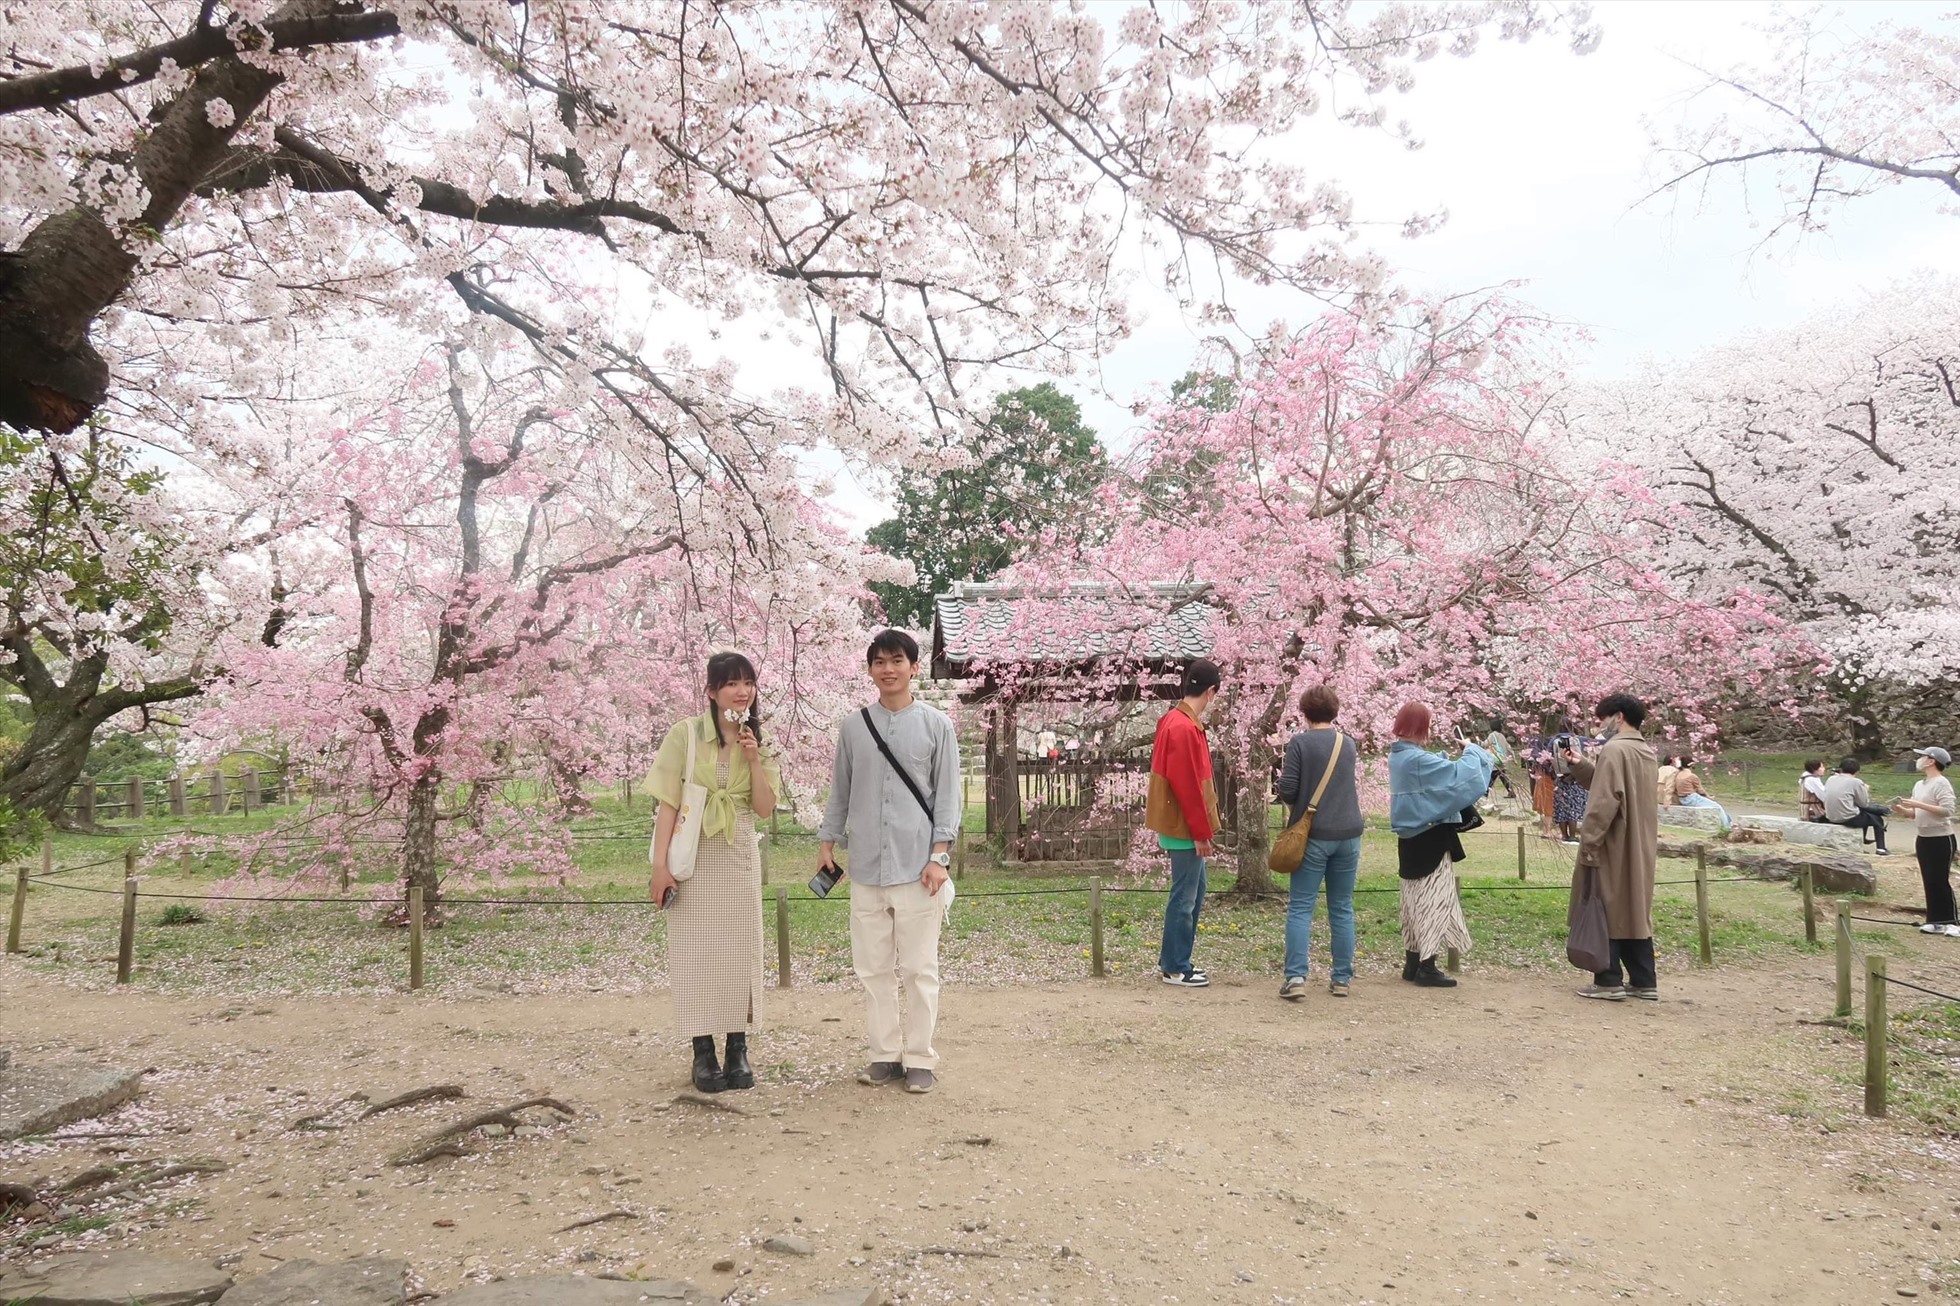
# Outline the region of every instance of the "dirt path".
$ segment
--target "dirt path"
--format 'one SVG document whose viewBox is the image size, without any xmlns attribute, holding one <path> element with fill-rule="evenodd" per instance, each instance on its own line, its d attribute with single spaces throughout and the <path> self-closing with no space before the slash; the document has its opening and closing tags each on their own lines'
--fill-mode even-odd
<svg viewBox="0 0 1960 1306">
<path fill-rule="evenodd" d="M 1644 1300 L 1726 1303 L 1897 1301 L 1900 1287 L 1936 1297 L 1960 1253 L 1954 1167 L 1924 1135 L 1857 1118 L 1854 1053 L 1803 1020 L 1828 1008 L 1827 961 L 1667 975 L 1662 1005 L 1582 1003 L 1562 976 L 1475 974 L 1444 995 L 1365 975 L 1350 999 L 1281 1004 L 1263 977 L 1185 993 L 1142 981 L 947 990 L 941 1091 L 925 1099 L 857 1087 L 858 1004 L 847 992 L 783 994 L 755 1048 L 763 1086 L 728 1098 L 745 1116 L 668 1103 L 684 1086 L 683 1048 L 665 1034 L 665 998 L 275 999 L 248 1007 L 153 994 L 81 992 L 0 968 L 0 1004 L 18 1060 L 81 1052 L 157 1068 L 149 1097 L 113 1122 L 126 1130 L 188 1125 L 190 1133 L 112 1142 L 142 1156 L 217 1156 L 233 1163 L 89 1239 L 183 1254 L 241 1256 L 241 1276 L 295 1256 L 406 1255 L 430 1289 L 551 1266 L 694 1279 L 748 1302 L 807 1288 L 877 1281 L 912 1302 L 1516 1302 Z M 484 1141 L 477 1156 L 396 1170 L 384 1158 L 410 1137 L 475 1109 L 549 1090 L 579 1107 L 579 1119 L 538 1136 Z M 287 1123 L 359 1091 L 375 1097 L 439 1081 L 467 1085 L 471 1100 L 403 1110 L 330 1132 L 286 1132 Z M 95 1144 L 0 1148 L 0 1177 L 65 1176 L 101 1160 Z M 814 1256 L 780 1256 L 753 1245 L 782 1231 L 808 1237 Z M 619 1209 L 632 1215 L 561 1233 L 573 1221 Z"/>
</svg>

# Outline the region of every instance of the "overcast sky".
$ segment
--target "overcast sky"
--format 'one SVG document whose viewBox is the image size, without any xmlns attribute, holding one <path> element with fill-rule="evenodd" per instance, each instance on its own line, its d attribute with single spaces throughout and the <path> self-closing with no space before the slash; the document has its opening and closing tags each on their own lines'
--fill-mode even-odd
<svg viewBox="0 0 1960 1306">
<path fill-rule="evenodd" d="M 1441 58 L 1419 68 L 1417 88 L 1391 105 L 1391 116 L 1408 117 L 1426 146 L 1416 153 L 1333 124 L 1317 125 L 1301 147 L 1356 199 L 1358 213 L 1394 223 L 1411 212 L 1447 209 L 1450 218 L 1439 233 L 1409 241 L 1385 230 L 1375 243 L 1413 289 L 1446 294 L 1518 281 L 1520 296 L 1592 333 L 1591 349 L 1574 361 L 1584 374 L 1611 375 L 1643 356 L 1681 356 L 1747 331 L 1783 326 L 1920 268 L 1960 269 L 1960 216 L 1942 213 L 1934 187 L 1896 187 L 1847 209 L 1828 235 L 1766 248 L 1750 207 L 1767 216 L 1775 205 L 1766 176 L 1747 197 L 1733 179 L 1707 198 L 1641 200 L 1657 179 L 1651 139 L 1670 137 L 1703 77 L 1689 64 L 1719 70 L 1764 57 L 1764 39 L 1751 27 L 1772 12 L 1767 4 L 1608 0 L 1594 9 L 1605 36 L 1598 50 L 1581 58 L 1551 39 L 1520 46 L 1492 41 L 1467 61 Z M 1066 382 L 1107 444 L 1122 446 L 1136 425 L 1127 404 L 1185 371 L 1200 348 L 1200 335 L 1169 302 L 1138 286 L 1149 320 L 1102 363 L 1102 377 Z M 1930 23 L 1952 5 L 1860 4 L 1837 19 L 1847 29 L 1891 19 Z M 883 515 L 881 506 L 846 478 L 839 483 L 837 505 L 861 527 Z M 1272 297 L 1257 301 L 1256 321 L 1304 319 L 1311 306 Z"/>
</svg>

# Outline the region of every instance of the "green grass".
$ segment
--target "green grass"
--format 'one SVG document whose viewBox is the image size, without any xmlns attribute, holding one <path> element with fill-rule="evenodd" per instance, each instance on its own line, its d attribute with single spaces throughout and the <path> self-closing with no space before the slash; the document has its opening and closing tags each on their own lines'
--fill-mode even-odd
<svg viewBox="0 0 1960 1306">
<path fill-rule="evenodd" d="M 443 926 L 428 933 L 424 970 L 429 988 L 617 989 L 664 984 L 664 926 L 646 903 L 646 804 L 604 796 L 575 828 L 589 832 L 632 826 L 625 836 L 578 843 L 579 881 L 562 891 L 527 877 L 477 890 L 474 897 L 581 898 L 598 904 L 538 908 L 480 905 L 452 892 Z M 406 981 L 406 932 L 380 925 L 357 904 L 227 907 L 201 901 L 169 903 L 204 915 L 197 929 L 157 929 L 147 916 L 136 939 L 137 983 L 162 990 L 250 993 L 399 990 Z M 1088 975 L 1091 942 L 1086 878 L 1000 866 L 972 850 L 944 936 L 945 973 L 951 982 L 1046 981 Z M 1514 827 L 1493 825 L 1466 837 L 1465 908 L 1474 942 L 1466 967 L 1562 968 L 1571 851 L 1530 836 L 1522 842 L 1529 889 L 1516 892 L 1519 846 Z M 804 886 L 817 861 L 815 835 L 784 818 L 766 846 L 767 979 L 775 981 L 775 888 L 785 889 L 796 982 L 843 983 L 850 981 L 847 888 L 819 901 Z M 112 980 L 119 900 L 113 893 L 81 894 L 38 884 L 31 889 L 24 938 L 34 966 L 94 986 Z M 1805 949 L 1798 899 L 1786 886 L 1752 883 L 1711 885 L 1711 934 L 1718 962 Z M 1213 896 L 1200 925 L 1199 961 L 1218 974 L 1278 977 L 1283 953 L 1284 899 L 1247 902 Z M 1401 960 L 1394 839 L 1377 828 L 1366 836 L 1357 903 L 1358 959 L 1362 972 L 1393 970 Z M 1110 878 L 1105 899 L 1105 959 L 1113 975 L 1144 973 L 1154 966 L 1164 903 L 1161 879 Z M 1687 966 L 1696 947 L 1692 884 L 1662 884 L 1655 902 L 1657 941 L 1670 966 Z M 57 863 L 111 859 L 111 865 L 60 877 L 85 888 L 112 889 L 120 880 L 123 836 L 58 839 Z M 142 869 L 151 892 L 199 893 L 223 871 L 221 859 L 183 880 L 175 858 Z M 243 833 L 268 828 L 277 813 L 189 821 L 196 829 Z M 138 824 L 149 839 L 167 835 L 184 824 L 152 819 Z M 1690 863 L 1663 862 L 1661 880 L 1690 880 Z M 1315 966 L 1325 964 L 1325 909 L 1315 926 Z M 379 867 L 357 885 L 371 893 L 391 881 Z M 1230 867 L 1214 868 L 1213 890 L 1230 884 Z"/>
<path fill-rule="evenodd" d="M 1947 1134 L 1960 1134 L 1960 1005 L 1936 1002 L 1892 1014 L 1888 1023 L 1890 1069 L 1889 1110 Z M 1892 991 L 1895 998 L 1909 997 L 1917 1000 L 1921 996 L 1895 987 Z"/>
<path fill-rule="evenodd" d="M 1796 793 L 1805 760 L 1822 755 L 1829 772 L 1844 754 L 1725 751 L 1715 761 L 1696 767 L 1711 795 L 1719 800 L 1755 802 L 1764 805 L 1787 804 L 1794 814 L 1797 804 Z M 1909 796 L 1917 775 L 1893 770 L 1889 762 L 1877 761 L 1865 764 L 1859 774 L 1871 790 L 1876 802 L 1887 803 L 1898 797 Z"/>
</svg>

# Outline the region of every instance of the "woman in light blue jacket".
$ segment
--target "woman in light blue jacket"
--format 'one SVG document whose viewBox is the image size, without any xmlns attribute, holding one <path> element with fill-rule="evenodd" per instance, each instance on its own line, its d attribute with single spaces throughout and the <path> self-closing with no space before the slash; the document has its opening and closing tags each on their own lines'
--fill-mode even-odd
<svg viewBox="0 0 1960 1306">
<path fill-rule="evenodd" d="M 1456 981 L 1436 966 L 1436 957 L 1449 947 L 1466 954 L 1472 945 L 1461 909 L 1454 864 L 1466 857 L 1459 836 L 1465 809 L 1471 809 L 1490 787 L 1494 758 L 1482 747 L 1466 742 L 1460 759 L 1428 751 L 1432 714 L 1426 705 L 1413 701 L 1399 708 L 1391 728 L 1394 739 L 1389 756 L 1391 829 L 1399 838 L 1401 923 L 1405 947 L 1404 979 L 1425 987 L 1455 987 Z"/>
</svg>

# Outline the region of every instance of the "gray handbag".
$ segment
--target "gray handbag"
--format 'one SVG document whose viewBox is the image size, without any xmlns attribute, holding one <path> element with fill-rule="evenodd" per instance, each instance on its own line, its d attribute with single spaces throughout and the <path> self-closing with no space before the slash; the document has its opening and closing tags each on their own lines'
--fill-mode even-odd
<svg viewBox="0 0 1960 1306">
<path fill-rule="evenodd" d="M 1596 869 L 1589 865 L 1575 867 L 1568 912 L 1567 958 L 1572 965 L 1591 974 L 1606 970 L 1611 961 L 1611 943 L 1605 903 L 1596 888 Z"/>
</svg>

